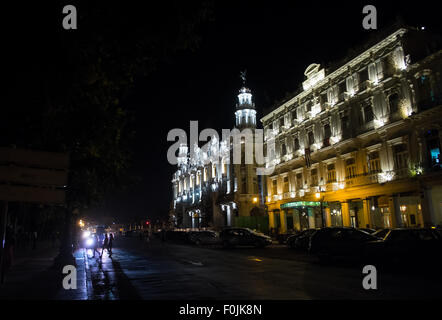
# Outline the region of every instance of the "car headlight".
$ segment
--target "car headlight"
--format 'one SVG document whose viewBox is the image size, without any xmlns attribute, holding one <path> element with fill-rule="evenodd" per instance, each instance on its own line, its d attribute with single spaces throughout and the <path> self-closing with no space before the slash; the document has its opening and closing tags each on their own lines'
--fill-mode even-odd
<svg viewBox="0 0 442 320">
<path fill-rule="evenodd" d="M 92 238 L 88 238 L 86 241 L 86 245 L 89 246 L 93 245 L 94 243 L 94 239 Z"/>
</svg>

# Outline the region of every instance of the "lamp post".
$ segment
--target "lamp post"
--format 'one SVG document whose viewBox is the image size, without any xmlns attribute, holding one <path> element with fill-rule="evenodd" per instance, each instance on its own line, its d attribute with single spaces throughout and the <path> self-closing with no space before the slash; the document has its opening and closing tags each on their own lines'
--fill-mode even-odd
<svg viewBox="0 0 442 320">
<path fill-rule="evenodd" d="M 322 219 L 322 227 L 325 227 L 325 224 L 326 218 L 324 217 L 323 202 L 325 195 L 324 197 L 323 195 L 321 199 L 321 193 L 323 192 L 320 188 L 320 192 L 317 192 L 315 195 L 315 196 L 320 202 L 320 208 Z"/>
</svg>

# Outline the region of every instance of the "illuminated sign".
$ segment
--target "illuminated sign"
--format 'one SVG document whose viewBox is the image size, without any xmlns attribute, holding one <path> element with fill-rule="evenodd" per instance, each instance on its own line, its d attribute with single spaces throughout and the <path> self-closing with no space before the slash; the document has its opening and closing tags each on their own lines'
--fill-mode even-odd
<svg viewBox="0 0 442 320">
<path fill-rule="evenodd" d="M 300 201 L 296 202 L 293 202 L 285 203 L 280 206 L 281 209 L 291 208 L 302 207 L 308 207 L 306 206 L 313 207 L 317 207 L 321 206 L 321 202 L 309 201 Z M 323 206 L 327 206 L 327 202 L 323 202 L 322 204 Z"/>
</svg>

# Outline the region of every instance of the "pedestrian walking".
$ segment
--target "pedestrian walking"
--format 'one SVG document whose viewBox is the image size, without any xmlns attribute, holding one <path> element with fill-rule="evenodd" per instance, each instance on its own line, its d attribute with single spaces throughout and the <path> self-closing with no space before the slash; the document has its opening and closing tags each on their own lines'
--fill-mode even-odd
<svg viewBox="0 0 442 320">
<path fill-rule="evenodd" d="M 94 243 L 93 254 L 93 258 L 95 257 L 95 253 L 96 251 L 99 257 L 100 255 L 100 253 L 98 249 L 99 249 L 100 240 L 97 234 L 96 234 L 92 237 L 94 237 Z"/>
<path fill-rule="evenodd" d="M 108 250 L 108 255 L 109 253 L 108 245 L 109 243 L 109 239 L 107 234 L 105 234 L 105 239 L 104 237 L 103 243 L 101 255 L 100 257 L 102 257 L 103 253 L 105 249 Z"/>
<path fill-rule="evenodd" d="M 112 254 L 112 250 L 114 237 L 113 233 L 110 233 L 109 236 L 108 251 L 110 257 Z"/>
</svg>

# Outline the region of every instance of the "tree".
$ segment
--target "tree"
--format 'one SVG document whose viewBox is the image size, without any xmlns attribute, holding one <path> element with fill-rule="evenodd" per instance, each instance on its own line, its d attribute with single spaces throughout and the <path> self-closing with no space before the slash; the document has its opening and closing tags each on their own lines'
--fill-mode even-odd
<svg viewBox="0 0 442 320">
<path fill-rule="evenodd" d="M 12 20 L 27 21 L 25 26 L 17 26 L 18 32 L 10 36 L 11 45 L 7 46 L 9 55 L 9 66 L 14 75 L 11 79 L 11 105 L 1 109 L 1 118 L 9 120 L 1 122 L 0 144 L 52 151 L 69 152 L 71 161 L 67 199 L 68 208 L 83 207 L 99 203 L 107 193 L 131 183 L 127 176 L 132 154 L 130 143 L 135 133 L 131 128 L 131 122 L 135 114 L 123 103 L 138 76 L 147 76 L 163 62 L 168 61 L 179 51 L 196 49 L 199 42 L 198 26 L 210 17 L 211 4 L 207 2 L 192 4 L 185 2 L 168 2 L 161 7 L 154 7 L 145 4 L 118 2 L 100 4 L 94 1 L 78 1 L 76 5 L 78 12 L 78 30 L 65 30 L 61 27 L 63 3 L 38 4 L 28 9 L 29 16 L 17 5 L 8 11 Z"/>
</svg>

